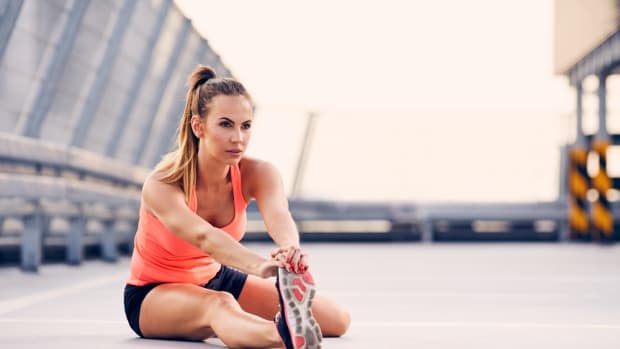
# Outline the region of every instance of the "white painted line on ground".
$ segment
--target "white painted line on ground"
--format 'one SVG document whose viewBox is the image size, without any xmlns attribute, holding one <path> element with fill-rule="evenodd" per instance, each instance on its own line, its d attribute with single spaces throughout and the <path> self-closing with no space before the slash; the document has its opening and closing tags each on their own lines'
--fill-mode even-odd
<svg viewBox="0 0 620 349">
<path fill-rule="evenodd" d="M 86 319 L 73 319 L 51 318 L 20 318 L 0 317 L 0 323 L 18 323 L 41 324 L 89 324 L 100 325 L 104 324 L 115 325 L 128 325 L 127 321 L 115 320 L 108 320 Z"/>
<path fill-rule="evenodd" d="M 490 322 L 374 322 L 352 322 L 351 327 L 376 328 L 392 328 L 415 327 L 451 327 L 474 328 L 555 328 L 568 329 L 572 328 L 577 329 L 620 329 L 620 324 L 590 324 L 560 323 L 512 323 Z"/>
<path fill-rule="evenodd" d="M 22 309 L 37 303 L 47 301 L 53 299 L 78 293 L 88 289 L 98 287 L 113 282 L 123 281 L 127 276 L 127 271 L 107 276 L 95 278 L 67 286 L 48 290 L 14 298 L 0 301 L 0 315 L 6 314 L 16 310 Z"/>
<path fill-rule="evenodd" d="M 578 329 L 609 329 L 620 330 L 620 324 L 582 324 L 568 323 L 564 324 L 560 323 L 512 323 L 478 322 L 381 322 L 373 321 L 371 322 L 352 322 L 351 327 L 370 328 L 403 328 L 414 327 L 437 328 L 459 327 L 464 328 L 539 328 Z M 19 323 L 42 324 L 76 324 L 85 325 L 89 324 L 96 325 L 127 325 L 127 322 L 123 320 L 104 320 L 90 319 L 60 318 L 26 318 L 0 317 L 0 323 Z"/>
</svg>

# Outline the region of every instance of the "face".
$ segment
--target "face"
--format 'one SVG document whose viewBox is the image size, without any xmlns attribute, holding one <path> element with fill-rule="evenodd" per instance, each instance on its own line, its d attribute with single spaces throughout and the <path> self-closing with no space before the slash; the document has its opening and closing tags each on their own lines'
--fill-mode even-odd
<svg viewBox="0 0 620 349">
<path fill-rule="evenodd" d="M 229 164 L 238 163 L 244 154 L 250 139 L 252 122 L 252 107 L 250 101 L 244 96 L 237 96 L 217 95 L 211 102 L 209 113 L 202 119 L 196 116 L 192 116 L 192 128 L 196 136 L 200 139 L 199 152 L 206 152 L 210 158 Z"/>
</svg>

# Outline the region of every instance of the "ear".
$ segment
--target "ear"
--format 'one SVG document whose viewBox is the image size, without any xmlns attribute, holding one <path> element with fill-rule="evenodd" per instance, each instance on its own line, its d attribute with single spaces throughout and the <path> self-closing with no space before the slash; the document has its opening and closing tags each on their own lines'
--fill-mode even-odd
<svg viewBox="0 0 620 349">
<path fill-rule="evenodd" d="M 198 138 L 202 137 L 204 130 L 204 126 L 202 122 L 202 120 L 199 116 L 193 115 L 191 118 L 190 122 L 192 130 L 195 136 Z"/>
</svg>

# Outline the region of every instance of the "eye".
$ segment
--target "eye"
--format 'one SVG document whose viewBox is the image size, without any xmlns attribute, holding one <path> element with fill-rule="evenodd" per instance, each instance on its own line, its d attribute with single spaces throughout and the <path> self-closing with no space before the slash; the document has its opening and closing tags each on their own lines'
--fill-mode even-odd
<svg viewBox="0 0 620 349">
<path fill-rule="evenodd" d="M 226 120 L 222 120 L 219 124 L 221 127 L 225 127 L 227 128 L 232 126 L 232 123 L 230 121 Z"/>
<path fill-rule="evenodd" d="M 244 123 L 243 125 L 242 123 L 242 128 L 245 129 L 250 129 L 251 127 L 251 123 Z"/>
</svg>

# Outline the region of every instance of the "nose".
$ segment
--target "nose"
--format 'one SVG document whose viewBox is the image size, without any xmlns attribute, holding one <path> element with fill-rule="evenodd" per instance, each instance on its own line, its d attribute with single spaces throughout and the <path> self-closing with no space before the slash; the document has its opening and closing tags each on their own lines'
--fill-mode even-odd
<svg viewBox="0 0 620 349">
<path fill-rule="evenodd" d="M 232 132 L 230 140 L 233 143 L 240 143 L 244 141 L 244 136 L 243 131 L 239 128 L 237 128 Z"/>
</svg>

